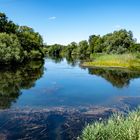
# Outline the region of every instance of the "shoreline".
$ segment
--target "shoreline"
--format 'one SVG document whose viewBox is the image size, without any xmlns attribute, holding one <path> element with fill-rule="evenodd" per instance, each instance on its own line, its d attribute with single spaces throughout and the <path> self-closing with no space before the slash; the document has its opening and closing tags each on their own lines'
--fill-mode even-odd
<svg viewBox="0 0 140 140">
<path fill-rule="evenodd" d="M 110 54 L 112 55 L 107 54 L 103 54 L 100 56 L 95 56 L 93 61 L 85 62 L 84 62 L 80 65 L 83 67 L 87 67 L 94 68 L 92 67 L 99 68 L 116 68 L 123 69 L 136 70 L 140 70 L 140 59 L 136 57 L 138 56 L 131 54 L 125 54 L 119 55 L 113 54 L 115 55 Z"/>
</svg>

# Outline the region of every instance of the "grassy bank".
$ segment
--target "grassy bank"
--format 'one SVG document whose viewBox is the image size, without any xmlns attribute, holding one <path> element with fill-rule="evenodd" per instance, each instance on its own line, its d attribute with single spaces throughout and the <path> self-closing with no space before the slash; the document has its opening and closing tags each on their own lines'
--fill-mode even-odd
<svg viewBox="0 0 140 140">
<path fill-rule="evenodd" d="M 115 115 L 109 119 L 108 120 L 107 122 L 97 122 L 91 125 L 89 125 L 83 130 L 81 138 L 78 139 L 81 140 L 140 140 L 140 107 L 138 110 L 133 112 L 129 113 L 127 117 L 121 116 L 123 115 Z"/>
<path fill-rule="evenodd" d="M 120 55 L 112 54 L 111 55 L 105 54 L 95 54 L 92 56 L 93 60 L 94 61 L 89 62 L 85 62 L 81 65 L 83 66 L 92 67 L 90 66 L 103 67 L 119 67 L 123 68 L 136 69 L 140 69 L 140 61 L 139 54 L 124 54 Z"/>
</svg>

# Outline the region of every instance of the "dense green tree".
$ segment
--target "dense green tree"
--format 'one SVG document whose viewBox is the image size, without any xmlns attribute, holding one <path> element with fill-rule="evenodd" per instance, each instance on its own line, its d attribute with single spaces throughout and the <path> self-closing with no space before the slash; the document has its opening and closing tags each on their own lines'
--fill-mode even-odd
<svg viewBox="0 0 140 140">
<path fill-rule="evenodd" d="M 55 45 L 50 46 L 48 50 L 48 53 L 51 55 L 58 56 L 60 53 L 62 49 L 62 46 L 58 44 L 53 44 Z"/>
<path fill-rule="evenodd" d="M 22 62 L 24 55 L 23 50 L 18 39 L 16 35 L 12 34 L 0 33 L 0 63 L 6 64 L 18 62 Z"/>
<path fill-rule="evenodd" d="M 91 53 L 94 53 L 95 48 L 96 48 L 101 44 L 99 42 L 100 36 L 93 35 L 89 36 L 89 41 L 88 39 L 90 50 Z"/>
<path fill-rule="evenodd" d="M 4 13 L 0 13 L 0 32 L 13 33 L 15 34 L 18 27 L 16 24 L 14 24 L 10 19 L 9 21 L 7 17 Z"/>
<path fill-rule="evenodd" d="M 131 31 L 121 30 L 117 31 L 116 31 L 110 34 L 108 34 L 104 36 L 103 37 L 104 42 L 105 50 L 107 53 L 124 53 L 128 51 L 131 46 L 135 43 L 135 40 L 133 39 L 133 35 Z"/>
<path fill-rule="evenodd" d="M 71 43 L 65 47 L 60 48 L 61 45 L 57 46 L 54 47 L 53 45 L 49 47 L 49 51 L 50 49 L 55 55 L 57 51 L 57 55 L 63 52 L 64 56 L 70 56 L 75 55 L 81 58 L 83 58 L 91 56 L 91 54 L 96 53 L 107 53 L 112 54 L 112 53 L 116 54 L 120 54 L 132 52 L 139 52 L 140 50 L 140 48 L 138 44 L 136 44 L 136 42 L 131 31 L 128 31 L 124 29 L 121 30 L 117 31 L 115 31 L 112 33 L 107 34 L 101 37 L 102 36 L 91 35 L 89 38 L 88 42 L 85 40 L 79 42 L 79 44 L 78 44 L 74 42 Z"/>
<path fill-rule="evenodd" d="M 124 29 L 107 34 L 103 36 L 96 35 L 92 35 L 90 36 L 88 41 L 84 40 L 79 42 L 80 43 L 73 42 L 66 46 L 65 46 L 58 44 L 47 46 L 43 44 L 43 40 L 41 36 L 38 32 L 35 32 L 32 28 L 25 26 L 19 26 L 14 23 L 10 20 L 7 17 L 4 13 L 0 13 L 0 33 L 2 33 L 0 36 L 0 49 L 1 47 L 0 54 L 1 54 L 0 59 L 1 57 L 0 63 L 22 62 L 23 60 L 28 59 L 42 59 L 44 56 L 44 52 L 56 57 L 57 56 L 64 56 L 69 57 L 74 55 L 74 56 L 78 57 L 83 58 L 91 56 L 91 54 L 96 53 L 110 53 L 119 54 L 131 52 L 140 52 L 140 45 L 135 43 L 136 42 L 133 37 L 133 33 Z"/>
<path fill-rule="evenodd" d="M 81 41 L 80 40 L 78 50 L 78 54 L 82 57 L 86 56 L 88 47 L 89 47 L 88 42 L 85 40 Z"/>
<path fill-rule="evenodd" d="M 60 56 L 60 54 L 64 47 L 63 45 L 55 44 L 53 45 L 51 45 L 47 46 L 48 50 L 47 48 L 47 53 L 51 56 Z"/>
<path fill-rule="evenodd" d="M 36 32 L 31 28 L 26 26 L 19 26 L 14 23 L 10 20 L 9 21 L 7 17 L 4 13 L 0 13 L 0 63 L 4 64 L 15 63 L 23 62 L 23 60 L 28 59 L 41 59 L 44 57 L 43 48 L 43 40 L 40 34 Z"/>
<path fill-rule="evenodd" d="M 68 44 L 68 46 L 66 47 L 64 52 L 66 53 L 66 56 L 74 55 L 77 54 L 77 48 L 78 46 L 76 42 L 71 42 L 73 43 Z"/>
<path fill-rule="evenodd" d="M 44 56 L 42 49 L 43 45 L 43 40 L 40 34 L 36 32 L 33 32 L 35 31 L 31 28 L 26 26 L 19 26 L 17 34 L 21 45 L 25 51 L 32 53 L 31 51 L 34 50 L 39 51 L 38 56 L 40 52 L 40 55 Z"/>
<path fill-rule="evenodd" d="M 140 52 L 140 44 L 133 44 L 130 48 L 130 52 L 136 52 L 134 53 L 139 52 Z"/>
<path fill-rule="evenodd" d="M 5 37 L 6 35 L 5 43 L 3 38 L 2 38 L 1 42 L 1 46 L 2 50 L 1 51 L 1 55 L 7 48 L 11 48 L 11 47 L 16 41 L 18 50 L 22 51 L 24 52 L 20 53 L 24 55 L 24 59 L 39 59 L 43 57 L 44 56 L 44 52 L 46 52 L 50 55 L 58 56 L 59 55 L 68 56 L 73 55 L 77 55 L 80 57 L 90 56 L 90 54 L 97 53 L 113 53 L 120 54 L 130 52 L 138 52 L 140 51 L 138 43 L 136 46 L 136 41 L 134 40 L 132 32 L 123 29 L 118 31 L 113 31 L 115 32 L 102 36 L 104 37 L 93 35 L 90 36 L 88 42 L 85 40 L 79 42 L 79 44 L 73 42 L 66 46 L 61 45 L 57 44 L 46 47 L 43 50 L 43 40 L 40 34 L 36 32 L 31 28 L 26 26 L 19 26 L 15 24 L 10 20 L 9 21 L 7 17 L 4 13 L 0 13 L 0 33 L 6 33 L 8 34 L 10 39 L 12 35 L 11 36 L 10 34 L 14 34 L 15 38 L 15 41 L 12 36 L 12 40 L 13 41 L 8 41 L 11 43 L 7 43 L 8 38 L 6 34 Z M 15 50 L 15 54 L 13 53 L 10 55 L 8 55 L 9 51 L 7 54 L 1 61 L 6 62 L 4 59 L 7 59 L 7 61 L 13 61 L 13 56 L 15 55 L 17 58 L 14 58 L 14 61 L 19 61 L 17 56 L 18 56 L 17 50 L 16 52 Z M 21 62 L 23 57 L 19 57 Z M 4 48 L 4 43 L 7 47 Z M 2 57 L 4 54 L 0 56 Z M 23 49 L 20 48 L 22 47 Z"/>
<path fill-rule="evenodd" d="M 97 36 L 96 39 L 94 49 L 94 53 L 102 53 L 105 47 L 103 44 L 103 39 L 99 36 Z"/>
<path fill-rule="evenodd" d="M 90 36 L 89 39 L 89 43 L 91 50 L 90 48 L 91 53 L 95 52 L 96 53 L 103 53 L 101 52 L 110 53 L 117 53 L 119 54 L 127 52 L 131 46 L 135 43 L 135 40 L 133 39 L 133 35 L 131 31 L 121 30 L 117 31 L 116 31 L 112 33 L 107 34 L 102 37 L 94 35 Z"/>
<path fill-rule="evenodd" d="M 133 33 L 130 31 L 128 31 L 124 29 L 121 30 L 117 31 L 113 31 L 115 32 L 102 36 L 104 37 L 96 36 L 94 35 L 89 37 L 89 42 L 91 49 L 92 47 L 91 52 L 94 53 L 92 52 L 99 53 L 103 53 L 101 52 L 110 53 L 115 53 L 120 54 L 129 52 L 130 48 L 132 48 L 131 50 L 133 50 L 133 48 L 132 46 L 134 45 L 136 41 L 135 40 L 133 37 Z"/>
</svg>

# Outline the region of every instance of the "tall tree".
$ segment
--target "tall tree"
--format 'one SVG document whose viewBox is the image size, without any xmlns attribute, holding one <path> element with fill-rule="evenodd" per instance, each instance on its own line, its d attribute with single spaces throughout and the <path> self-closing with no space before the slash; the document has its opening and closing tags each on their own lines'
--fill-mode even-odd
<svg viewBox="0 0 140 140">
<path fill-rule="evenodd" d="M 14 24 L 10 19 L 9 21 L 7 17 L 4 13 L 0 13 L 0 32 L 13 33 L 15 34 L 18 27 L 16 24 Z"/>
<path fill-rule="evenodd" d="M 44 55 L 44 53 L 42 51 L 43 44 L 43 40 L 40 34 L 36 32 L 33 32 L 35 31 L 31 28 L 27 26 L 19 26 L 17 34 L 22 47 L 28 52 L 30 52 L 32 50 L 36 50 L 40 52 L 43 57 Z"/>
</svg>

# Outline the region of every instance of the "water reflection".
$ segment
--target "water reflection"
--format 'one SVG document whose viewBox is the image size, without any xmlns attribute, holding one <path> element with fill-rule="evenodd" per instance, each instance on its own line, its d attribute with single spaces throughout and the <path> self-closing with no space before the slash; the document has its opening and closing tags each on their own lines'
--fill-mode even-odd
<svg viewBox="0 0 140 140">
<path fill-rule="evenodd" d="M 89 68 L 83 67 L 80 65 L 78 66 L 82 69 L 88 69 L 89 74 L 94 75 L 100 76 L 105 79 L 109 82 L 115 87 L 120 88 L 127 87 L 130 83 L 131 80 L 137 78 L 139 78 L 140 76 L 140 72 L 138 71 L 133 71 L 125 69 L 117 68 L 99 68 L 95 67 Z M 68 65 L 72 65 L 70 66 L 74 67 L 80 63 L 78 62 L 80 62 L 84 61 L 80 58 L 79 58 L 76 56 L 67 55 L 65 58 L 66 60 Z M 56 63 L 59 63 L 63 61 L 64 59 L 64 57 L 60 56 L 58 57 L 59 56 L 51 57 L 49 55 L 49 59 L 50 58 Z M 88 61 L 88 58 L 87 59 Z"/>
<path fill-rule="evenodd" d="M 78 64 L 79 60 L 80 59 L 75 56 L 67 56 L 66 59 L 68 64 L 74 67 L 75 66 Z"/>
<path fill-rule="evenodd" d="M 47 58 L 52 60 L 56 63 L 58 63 L 62 62 L 64 58 L 61 56 L 57 57 L 59 56 L 47 56 Z"/>
<path fill-rule="evenodd" d="M 130 84 L 130 80 L 137 78 L 139 78 L 140 76 L 140 72 L 136 71 L 132 71 L 124 69 L 117 69 L 111 68 L 113 69 L 101 68 L 88 68 L 89 74 L 100 76 L 108 81 L 114 86 L 118 88 L 122 88 L 128 86 Z"/>
<path fill-rule="evenodd" d="M 21 93 L 21 89 L 28 89 L 34 86 L 35 85 L 35 81 L 40 78 L 43 74 L 43 62 L 41 61 L 33 61 L 29 63 L 28 63 L 23 66 L 16 67 L 12 68 L 1 68 L 0 71 L 0 105 L 0 109 L 2 109 L 9 108 L 13 102 L 15 102 L 17 98 L 18 98 Z"/>
<path fill-rule="evenodd" d="M 23 139 L 62 140 L 69 140 L 76 139 L 81 133 L 81 131 L 86 124 L 100 119 L 101 118 L 106 119 L 112 114 L 118 112 L 123 112 L 127 113 L 128 109 L 133 109 L 138 106 L 140 102 L 139 91 L 139 79 L 130 83 L 130 80 L 140 77 L 140 72 L 121 69 L 84 68 L 80 66 L 78 67 L 80 61 L 73 56 L 64 58 L 60 57 L 52 57 L 53 61 L 45 59 L 45 64 L 40 61 L 34 61 L 22 66 L 15 68 L 0 69 L 0 139 L 11 140 Z M 46 67 L 48 71 L 44 71 L 44 67 Z M 113 89 L 112 85 L 118 87 Z M 117 89 L 122 88 L 128 86 L 128 88 L 121 89 Z M 37 82 L 36 82 L 41 76 L 42 78 Z M 21 90 L 23 89 L 30 89 L 28 90 Z M 108 84 L 109 81 L 112 84 Z M 13 102 L 17 102 L 14 105 Z M 18 99 L 19 95 L 21 97 Z M 13 106 L 10 108 L 11 104 Z M 107 81 L 103 80 L 106 79 Z"/>
<path fill-rule="evenodd" d="M 70 65 L 74 67 L 75 66 L 76 66 L 79 61 L 79 58 L 78 57 L 73 55 L 74 56 L 68 55 L 66 57 L 58 56 L 48 56 L 46 57 L 52 60 L 56 63 L 61 63 L 65 58 L 66 60 L 68 65 Z"/>
</svg>

